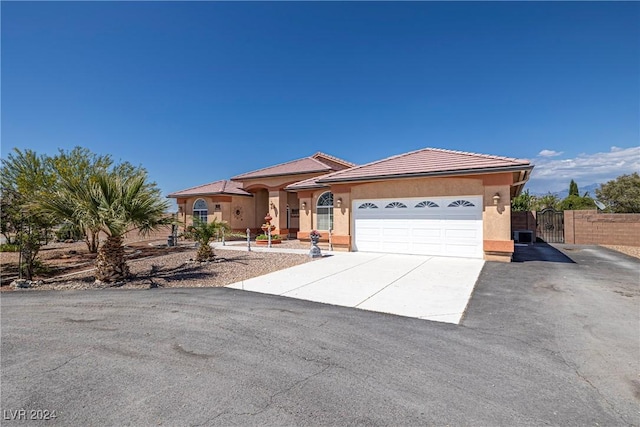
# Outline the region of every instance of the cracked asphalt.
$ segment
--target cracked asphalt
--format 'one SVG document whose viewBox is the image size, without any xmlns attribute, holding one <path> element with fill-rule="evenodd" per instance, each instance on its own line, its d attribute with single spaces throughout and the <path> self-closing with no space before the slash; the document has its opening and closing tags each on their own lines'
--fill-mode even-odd
<svg viewBox="0 0 640 427">
<path fill-rule="evenodd" d="M 145 426 L 272 425 L 563 425 L 640 425 L 640 321 L 639 260 L 602 248 L 537 245 L 533 248 L 519 248 L 516 263 L 486 263 L 461 325 L 452 325 L 223 288 L 33 292 L 2 293 L 1 301 L 1 405 L 3 425 Z M 56 418 L 46 421 L 34 419 L 42 416 L 55 410 Z"/>
</svg>

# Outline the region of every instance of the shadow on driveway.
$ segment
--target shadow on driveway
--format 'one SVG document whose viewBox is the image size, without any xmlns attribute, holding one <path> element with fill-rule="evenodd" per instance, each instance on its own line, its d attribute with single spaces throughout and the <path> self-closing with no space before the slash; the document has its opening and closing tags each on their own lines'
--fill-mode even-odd
<svg viewBox="0 0 640 427">
<path fill-rule="evenodd" d="M 543 243 L 536 243 L 525 246 L 515 246 L 515 251 L 513 257 L 513 262 L 527 262 L 536 261 L 560 263 L 576 263 L 573 260 L 557 249 L 547 243 L 541 242 Z"/>
</svg>

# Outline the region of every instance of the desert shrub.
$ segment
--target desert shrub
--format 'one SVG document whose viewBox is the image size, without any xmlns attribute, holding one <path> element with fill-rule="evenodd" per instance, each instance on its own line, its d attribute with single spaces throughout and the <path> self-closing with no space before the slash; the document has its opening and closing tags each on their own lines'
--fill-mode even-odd
<svg viewBox="0 0 640 427">
<path fill-rule="evenodd" d="M 236 232 L 229 232 L 224 235 L 226 240 L 246 240 L 246 233 Z"/>
<path fill-rule="evenodd" d="M 264 234 L 259 234 L 261 235 L 256 236 L 256 240 L 268 240 L 268 235 Z M 277 240 L 281 238 L 278 234 L 272 234 L 271 237 L 272 240 Z"/>
<path fill-rule="evenodd" d="M 5 244 L 0 244 L 0 252 L 18 252 L 20 249 L 19 245 L 17 244 L 3 243 Z"/>
<path fill-rule="evenodd" d="M 58 241 L 75 240 L 73 241 L 83 240 L 84 236 L 83 230 L 78 227 L 77 225 L 70 222 L 66 222 L 55 232 L 56 236 L 56 240 Z"/>
</svg>

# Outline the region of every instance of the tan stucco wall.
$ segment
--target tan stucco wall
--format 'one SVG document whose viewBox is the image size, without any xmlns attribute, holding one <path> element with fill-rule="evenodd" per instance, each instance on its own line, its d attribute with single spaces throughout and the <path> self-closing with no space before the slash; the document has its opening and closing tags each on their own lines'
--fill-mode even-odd
<svg viewBox="0 0 640 427">
<path fill-rule="evenodd" d="M 352 186 L 351 195 L 352 199 L 367 199 L 384 198 L 407 197 L 429 197 L 467 195 L 481 195 L 484 193 L 483 188 L 483 182 L 481 178 L 416 178 L 412 179 L 398 180 L 366 183 Z"/>
<path fill-rule="evenodd" d="M 486 186 L 484 189 L 483 229 L 483 234 L 484 240 L 511 240 L 511 226 L 510 193 L 510 185 L 499 185 L 497 186 Z M 501 195 L 498 205 L 494 205 L 493 197 L 496 193 Z"/>
<path fill-rule="evenodd" d="M 299 223 L 301 231 L 305 231 L 307 233 L 313 229 L 312 224 L 312 206 L 311 201 L 313 192 L 309 191 L 298 192 L 300 211 Z"/>
<path fill-rule="evenodd" d="M 264 222 L 264 218 L 269 210 L 269 195 L 268 191 L 262 190 L 258 190 L 254 195 L 254 221 L 252 226 L 248 226 L 251 228 L 255 228 L 259 229 Z"/>
<path fill-rule="evenodd" d="M 271 190 L 280 190 L 290 184 L 328 173 L 326 172 L 322 172 L 320 173 L 314 173 L 294 175 L 289 175 L 270 177 L 250 179 L 245 179 L 241 180 L 244 189 L 250 191 L 259 188 L 265 188 Z"/>
<path fill-rule="evenodd" d="M 334 196 L 334 234 L 338 236 L 350 236 L 351 224 L 351 202 L 352 198 L 351 193 L 351 187 L 342 185 L 337 185 L 332 187 L 332 191 Z M 337 206 L 340 199 L 340 207 Z"/>
<path fill-rule="evenodd" d="M 254 198 L 242 196 L 232 196 L 225 195 L 221 196 L 214 196 L 192 197 L 185 199 L 179 199 L 178 204 L 182 211 L 180 215 L 180 219 L 186 227 L 191 224 L 193 220 L 193 208 L 194 204 L 198 199 L 202 199 L 206 202 L 208 211 L 208 221 L 212 221 L 214 218 L 219 221 L 226 221 L 234 230 L 243 230 L 255 222 L 255 217 Z M 234 215 L 237 208 L 241 211 L 239 216 Z M 216 209 L 216 205 L 219 205 L 219 209 Z"/>
<path fill-rule="evenodd" d="M 234 230 L 244 230 L 247 228 L 253 228 L 255 223 L 255 217 L 254 198 L 244 197 L 236 197 L 234 196 L 229 204 L 230 213 L 229 214 L 230 221 L 229 222 L 231 226 Z M 236 215 L 236 210 L 240 210 L 240 215 Z"/>
<path fill-rule="evenodd" d="M 513 179 L 510 173 L 479 175 L 462 177 L 423 178 L 401 179 L 346 185 L 335 185 L 331 187 L 334 197 L 334 228 L 333 233 L 337 240 L 351 236 L 351 201 L 357 199 L 374 199 L 391 198 L 464 196 L 479 195 L 483 197 L 483 239 L 487 248 L 501 248 L 487 252 L 486 259 L 509 260 L 512 246 L 510 226 L 510 185 Z M 300 225 L 301 237 L 307 236 L 310 230 L 316 228 L 315 209 L 318 197 L 327 189 L 299 193 L 300 201 L 308 203 L 305 211 L 301 210 Z M 493 197 L 497 192 L 501 196 L 498 205 L 494 205 Z M 336 207 L 338 199 L 342 199 L 341 208 Z"/>
<path fill-rule="evenodd" d="M 284 229 L 286 229 L 286 210 L 288 198 L 288 194 L 284 191 L 278 190 L 280 191 L 269 191 L 269 212 L 273 218 L 271 224 L 276 226 L 275 234 L 282 234 Z"/>
</svg>

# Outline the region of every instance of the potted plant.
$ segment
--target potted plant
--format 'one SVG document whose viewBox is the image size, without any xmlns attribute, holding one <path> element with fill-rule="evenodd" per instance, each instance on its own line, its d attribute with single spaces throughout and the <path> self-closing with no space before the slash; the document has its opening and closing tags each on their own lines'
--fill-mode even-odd
<svg viewBox="0 0 640 427">
<path fill-rule="evenodd" d="M 313 244 L 316 245 L 319 241 L 321 237 L 321 233 L 316 230 L 312 230 L 309 234 L 310 239 Z"/>
<path fill-rule="evenodd" d="M 268 235 L 266 234 L 261 234 L 257 236 L 256 237 L 256 244 L 260 246 L 267 245 L 268 245 Z M 271 243 L 274 244 L 280 244 L 282 243 L 282 239 L 280 235 L 276 234 L 272 234 L 271 237 Z"/>
<path fill-rule="evenodd" d="M 318 245 L 321 235 L 317 230 L 312 230 L 309 234 L 310 239 L 312 244 L 310 249 L 310 253 L 309 253 L 312 258 L 317 258 L 322 256 L 321 251 Z"/>
</svg>

